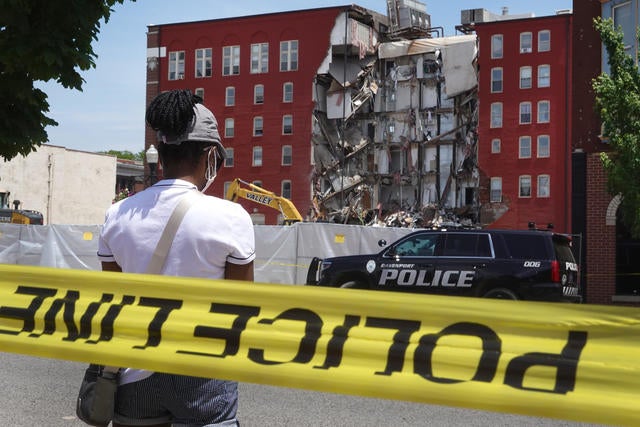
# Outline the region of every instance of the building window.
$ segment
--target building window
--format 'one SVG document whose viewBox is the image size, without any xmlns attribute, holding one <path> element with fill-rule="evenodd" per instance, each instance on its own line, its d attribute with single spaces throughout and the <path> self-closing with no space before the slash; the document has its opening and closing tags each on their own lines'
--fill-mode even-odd
<svg viewBox="0 0 640 427">
<path fill-rule="evenodd" d="M 263 118 L 258 116 L 259 117 L 254 117 L 253 122 L 253 136 L 262 136 L 263 134 Z"/>
<path fill-rule="evenodd" d="M 291 135 L 293 132 L 293 119 L 292 115 L 284 115 L 282 121 L 282 134 L 285 135 Z"/>
<path fill-rule="evenodd" d="M 491 58 L 494 59 L 498 59 L 503 57 L 503 35 L 499 34 L 495 35 L 493 35 L 491 39 Z"/>
<path fill-rule="evenodd" d="M 531 102 L 523 102 L 519 104 L 519 123 L 522 124 L 530 124 L 532 120 L 531 106 Z"/>
<path fill-rule="evenodd" d="M 539 65 L 538 68 L 538 87 L 550 87 L 550 65 Z"/>
<path fill-rule="evenodd" d="M 252 184 L 258 187 L 259 187 L 263 188 L 263 184 L 261 180 L 256 180 L 252 181 Z"/>
<path fill-rule="evenodd" d="M 550 197 L 550 175 L 539 175 L 537 178 L 537 197 L 542 198 L 546 198 Z"/>
<path fill-rule="evenodd" d="M 491 114 L 490 127 L 493 128 L 501 128 L 502 126 L 502 108 L 503 106 L 501 102 L 491 103 Z"/>
<path fill-rule="evenodd" d="M 268 73 L 268 43 L 258 43 L 251 45 L 251 74 L 262 73 Z"/>
<path fill-rule="evenodd" d="M 623 43 L 625 52 L 633 57 L 636 57 L 632 53 L 633 46 L 636 41 L 636 27 L 634 23 L 633 8 L 631 1 L 625 3 L 619 4 L 612 7 L 612 16 L 614 24 L 614 28 L 622 27 L 623 37 Z"/>
<path fill-rule="evenodd" d="M 235 87 L 231 86 L 230 87 L 226 87 L 225 92 L 225 106 L 234 106 L 235 104 Z"/>
<path fill-rule="evenodd" d="M 501 140 L 497 138 L 491 141 L 491 153 L 500 153 L 501 151 Z"/>
<path fill-rule="evenodd" d="M 550 157 L 550 139 L 549 135 L 539 135 L 537 138 L 537 158 L 546 158 Z"/>
<path fill-rule="evenodd" d="M 503 91 L 503 70 L 501 67 L 491 68 L 491 93 L 498 93 Z"/>
<path fill-rule="evenodd" d="M 185 65 L 185 51 L 176 51 L 172 52 L 169 52 L 169 62 L 168 67 L 169 71 L 168 80 L 179 80 L 184 79 Z"/>
<path fill-rule="evenodd" d="M 254 86 L 254 104 L 263 104 L 264 102 L 264 85 L 260 84 Z"/>
<path fill-rule="evenodd" d="M 260 146 L 254 146 L 253 149 L 252 162 L 252 166 L 256 167 L 258 166 L 262 166 L 262 147 Z"/>
<path fill-rule="evenodd" d="M 544 52 L 549 51 L 551 50 L 550 45 L 551 42 L 550 37 L 550 30 L 542 30 L 538 32 L 538 47 L 537 45 L 538 52 Z"/>
<path fill-rule="evenodd" d="M 194 92 L 194 94 L 198 97 L 203 101 L 204 101 L 204 95 L 205 93 L 204 88 L 196 88 Z"/>
<path fill-rule="evenodd" d="M 287 199 L 291 199 L 291 181 L 287 180 L 283 180 L 281 184 L 281 195 L 282 197 Z"/>
<path fill-rule="evenodd" d="M 291 82 L 287 82 L 283 84 L 283 102 L 285 103 L 289 103 L 293 102 L 293 83 Z"/>
<path fill-rule="evenodd" d="M 212 77 L 212 48 L 204 48 L 202 49 L 195 49 L 195 78 Z"/>
<path fill-rule="evenodd" d="M 527 198 L 531 197 L 531 176 L 527 175 L 524 175 L 519 177 L 519 197 L 522 198 Z"/>
<path fill-rule="evenodd" d="M 280 71 L 296 71 L 298 68 L 298 40 L 292 40 L 290 41 L 284 41 L 280 42 Z"/>
<path fill-rule="evenodd" d="M 240 46 L 223 46 L 223 76 L 235 75 L 239 75 L 240 71 Z"/>
<path fill-rule="evenodd" d="M 234 137 L 235 133 L 235 129 L 234 120 L 233 118 L 226 118 L 225 121 L 225 138 L 230 138 Z"/>
<path fill-rule="evenodd" d="M 232 148 L 227 148 L 225 149 L 226 157 L 224 163 L 224 167 L 233 167 L 234 165 L 234 149 Z"/>
<path fill-rule="evenodd" d="M 490 183 L 490 202 L 502 202 L 502 177 L 492 177 Z"/>
<path fill-rule="evenodd" d="M 284 166 L 288 166 L 292 165 L 292 146 L 290 145 L 286 145 L 282 147 L 282 165 Z"/>
<path fill-rule="evenodd" d="M 540 123 L 546 123 L 550 122 L 550 102 L 547 100 L 542 100 L 544 101 L 539 101 L 537 105 L 537 122 Z"/>
<path fill-rule="evenodd" d="M 523 66 L 525 67 L 520 67 L 520 81 L 519 85 L 520 89 L 528 89 L 532 87 L 532 68 L 529 66 Z"/>
<path fill-rule="evenodd" d="M 522 32 L 524 33 L 520 33 L 520 53 L 531 53 L 532 51 L 532 33 L 530 32 Z"/>
<path fill-rule="evenodd" d="M 529 136 L 521 136 L 519 139 L 519 158 L 531 158 L 531 137 Z"/>
<path fill-rule="evenodd" d="M 223 198 L 226 198 L 226 196 L 230 187 L 232 183 L 231 181 L 226 181 L 224 182 L 223 191 Z"/>
</svg>

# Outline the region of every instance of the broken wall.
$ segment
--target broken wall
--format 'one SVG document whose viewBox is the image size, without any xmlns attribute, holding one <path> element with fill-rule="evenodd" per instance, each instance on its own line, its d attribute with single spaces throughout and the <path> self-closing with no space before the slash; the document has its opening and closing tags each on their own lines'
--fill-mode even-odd
<svg viewBox="0 0 640 427">
<path fill-rule="evenodd" d="M 403 224 L 429 226 L 450 219 L 474 222 L 478 209 L 477 197 L 478 175 L 476 166 L 477 122 L 477 106 L 475 62 L 475 36 L 456 36 L 437 39 L 405 40 L 381 43 L 377 47 L 377 59 L 363 54 L 363 49 L 352 49 L 352 42 L 345 46 L 332 46 L 316 80 L 317 108 L 314 127 L 319 135 L 314 135 L 315 167 L 313 172 L 315 219 L 334 222 L 385 225 L 386 218 L 403 216 Z M 345 38 L 332 37 L 332 43 Z"/>
</svg>

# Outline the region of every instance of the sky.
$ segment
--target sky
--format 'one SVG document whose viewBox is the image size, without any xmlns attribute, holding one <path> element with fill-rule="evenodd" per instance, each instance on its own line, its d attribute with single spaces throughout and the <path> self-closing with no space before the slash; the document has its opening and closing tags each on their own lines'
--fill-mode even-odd
<svg viewBox="0 0 640 427">
<path fill-rule="evenodd" d="M 82 73 L 85 81 L 82 92 L 66 89 L 54 82 L 43 82 L 36 85 L 47 94 L 50 107 L 48 115 L 60 124 L 55 127 L 46 127 L 50 144 L 67 148 L 92 152 L 113 150 L 139 152 L 144 149 L 144 125 L 146 62 L 146 33 L 148 25 L 223 18 L 304 9 L 355 4 L 386 15 L 387 0 L 336 1 L 326 0 L 243 0 L 231 1 L 209 0 L 137 0 L 114 6 L 114 10 L 108 23 L 102 25 L 94 50 L 97 55 L 96 68 Z M 532 13 L 536 16 L 554 15 L 556 10 L 572 8 L 572 0 L 539 0 L 532 2 L 517 0 L 432 0 L 422 0 L 431 16 L 431 27 L 443 27 L 445 36 L 455 35 L 455 25 L 460 24 L 460 10 L 482 8 L 499 15 L 503 7 L 509 7 L 509 14 Z"/>
</svg>

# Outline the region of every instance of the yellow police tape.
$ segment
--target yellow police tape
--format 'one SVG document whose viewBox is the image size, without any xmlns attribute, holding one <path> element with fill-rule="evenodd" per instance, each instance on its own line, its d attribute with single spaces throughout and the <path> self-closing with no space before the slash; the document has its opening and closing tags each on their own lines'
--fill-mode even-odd
<svg viewBox="0 0 640 427">
<path fill-rule="evenodd" d="M 7 352 L 184 374 L 323 391 L 481 409 L 614 425 L 640 425 L 640 312 L 637 308 L 522 302 L 264 284 L 0 265 L 0 349 Z"/>
</svg>

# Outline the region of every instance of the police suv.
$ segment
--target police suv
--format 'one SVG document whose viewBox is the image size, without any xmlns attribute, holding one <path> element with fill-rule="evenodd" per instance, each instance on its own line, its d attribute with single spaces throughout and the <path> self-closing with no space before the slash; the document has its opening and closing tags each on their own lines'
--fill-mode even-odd
<svg viewBox="0 0 640 427">
<path fill-rule="evenodd" d="M 398 240 L 377 254 L 333 257 L 324 259 L 314 258 L 307 273 L 307 285 L 381 290 L 508 299 L 516 300 L 559 301 L 580 302 L 581 297 L 578 285 L 578 267 L 571 250 L 571 238 L 566 235 L 544 230 L 484 230 L 423 230 L 414 232 Z M 382 239 L 378 245 L 386 247 L 386 242 Z"/>
</svg>

